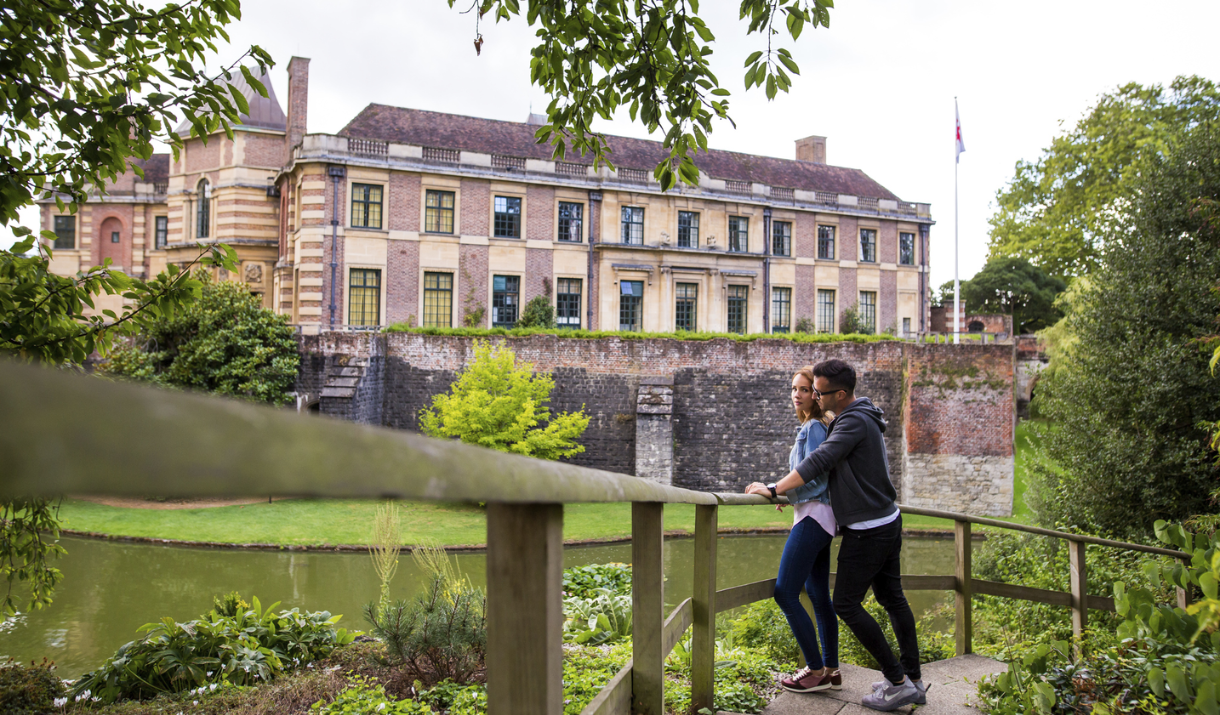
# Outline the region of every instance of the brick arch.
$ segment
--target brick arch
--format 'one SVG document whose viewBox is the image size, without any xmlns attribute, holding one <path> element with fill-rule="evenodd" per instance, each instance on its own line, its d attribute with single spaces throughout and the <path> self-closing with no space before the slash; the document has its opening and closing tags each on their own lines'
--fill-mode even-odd
<svg viewBox="0 0 1220 715">
<path fill-rule="evenodd" d="M 130 228 L 119 214 L 109 213 L 99 218 L 97 234 L 94 238 L 95 251 L 94 257 L 97 264 L 101 265 L 106 257 L 111 258 L 113 266 L 126 269 L 130 267 L 131 249 L 131 235 Z M 113 242 L 112 233 L 118 233 L 118 243 Z"/>
</svg>

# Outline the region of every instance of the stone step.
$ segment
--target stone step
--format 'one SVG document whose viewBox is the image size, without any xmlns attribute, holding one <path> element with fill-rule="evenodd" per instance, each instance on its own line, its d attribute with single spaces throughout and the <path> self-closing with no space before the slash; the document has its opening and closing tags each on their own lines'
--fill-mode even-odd
<svg viewBox="0 0 1220 715">
<path fill-rule="evenodd" d="M 924 682 L 929 686 L 926 705 L 902 707 L 894 712 L 907 713 L 917 710 L 920 715 L 974 715 L 980 711 L 970 704 L 975 699 L 977 682 L 984 676 L 1005 671 L 1008 667 L 1004 663 L 981 656 L 971 654 L 923 665 L 921 669 Z M 876 712 L 860 705 L 861 698 L 870 691 L 872 683 L 883 679 L 879 671 L 844 664 L 841 668 L 843 676 L 843 689 L 838 691 L 828 690 L 817 693 L 801 694 L 784 691 L 762 711 L 762 715 L 864 715 Z M 738 715 L 722 711 L 718 715 Z"/>
<path fill-rule="evenodd" d="M 338 367 L 330 369 L 327 373 L 328 377 L 337 376 L 350 376 L 359 377 L 363 375 L 364 371 L 363 367 Z"/>
<path fill-rule="evenodd" d="M 355 396 L 356 389 L 353 387 L 324 387 L 321 392 L 321 398 L 338 398 L 349 399 Z"/>
<path fill-rule="evenodd" d="M 346 377 L 339 377 L 338 376 L 328 378 L 326 385 L 326 387 L 348 387 L 355 388 L 358 384 L 360 380 L 360 376 Z"/>
</svg>

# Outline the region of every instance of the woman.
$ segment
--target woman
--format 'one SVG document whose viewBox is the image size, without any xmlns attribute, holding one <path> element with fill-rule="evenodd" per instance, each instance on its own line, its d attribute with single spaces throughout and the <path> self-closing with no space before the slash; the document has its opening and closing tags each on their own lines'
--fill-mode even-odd
<svg viewBox="0 0 1220 715">
<path fill-rule="evenodd" d="M 795 638 L 805 658 L 806 666 L 790 677 L 781 680 L 782 687 L 792 692 L 813 692 L 829 689 L 841 689 L 842 680 L 838 668 L 838 623 L 832 605 L 829 589 L 830 549 L 837 527 L 830 504 L 826 477 L 820 477 L 790 491 L 787 496 L 794 507 L 794 523 L 781 557 L 774 598 L 786 617 Z M 806 366 L 797 371 L 792 380 L 791 399 L 801 426 L 789 457 L 789 470 L 793 469 L 826 438 L 830 415 L 822 411 L 814 395 L 812 366 Z M 817 634 L 809 615 L 798 600 L 802 586 L 808 592 L 817 621 Z M 746 487 L 746 493 L 773 496 L 777 494 L 774 486 L 756 482 Z M 821 638 L 821 651 L 818 645 L 818 632 Z"/>
</svg>

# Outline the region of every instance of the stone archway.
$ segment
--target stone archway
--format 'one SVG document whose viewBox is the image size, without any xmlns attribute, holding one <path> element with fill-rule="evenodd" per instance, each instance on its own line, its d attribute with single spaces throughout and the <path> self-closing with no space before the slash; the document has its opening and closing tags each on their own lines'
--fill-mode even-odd
<svg viewBox="0 0 1220 715">
<path fill-rule="evenodd" d="M 96 240 L 98 247 L 97 256 L 99 265 L 103 263 L 106 258 L 110 258 L 114 267 L 126 270 L 130 264 L 130 239 L 128 233 L 121 220 L 115 216 L 108 216 L 101 222 Z"/>
</svg>

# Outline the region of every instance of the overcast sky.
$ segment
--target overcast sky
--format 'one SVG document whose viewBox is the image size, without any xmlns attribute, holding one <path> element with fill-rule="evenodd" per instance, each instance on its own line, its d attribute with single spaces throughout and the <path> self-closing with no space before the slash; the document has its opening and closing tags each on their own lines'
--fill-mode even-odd
<svg viewBox="0 0 1220 715">
<path fill-rule="evenodd" d="M 1180 73 L 1220 79 L 1220 57 L 1212 35 L 1220 19 L 1220 2 L 1173 0 L 1156 4 L 1126 0 L 1030 0 L 1020 3 L 985 0 L 839 0 L 831 14 L 831 27 L 805 32 L 797 43 L 786 42 L 803 71 L 790 92 L 769 103 L 761 91 L 742 92 L 744 57 L 764 45 L 756 35 L 746 39 L 735 1 L 704 0 L 701 10 L 717 37 L 713 67 L 723 86 L 732 91 L 731 114 L 737 126 L 719 123 L 709 141 L 716 148 L 794 159 L 794 139 L 814 134 L 828 136 L 828 163 L 861 169 L 906 201 L 930 202 L 935 223 L 931 233 L 932 285 L 954 278 L 954 96 L 958 98 L 966 149 L 959 166 L 960 275 L 967 279 L 983 265 L 995 193 L 1011 178 L 1015 161 L 1036 159 L 1064 124 L 1071 126 L 1102 93 L 1128 82 L 1167 84 Z M 474 16 L 449 9 L 444 0 L 367 0 L 358 4 L 305 0 L 244 0 L 242 20 L 229 28 L 233 50 L 220 58 L 230 60 L 250 44 L 262 45 L 278 61 L 271 78 L 282 105 L 286 102 L 286 68 L 290 56 L 311 57 L 309 132 L 337 132 L 369 102 L 522 122 L 530 110 L 543 111 L 550 98 L 529 83 L 528 62 L 533 33 L 522 19 L 482 26 L 482 56 L 473 52 Z M 614 135 L 647 136 L 625 113 L 598 129 Z"/>
</svg>

